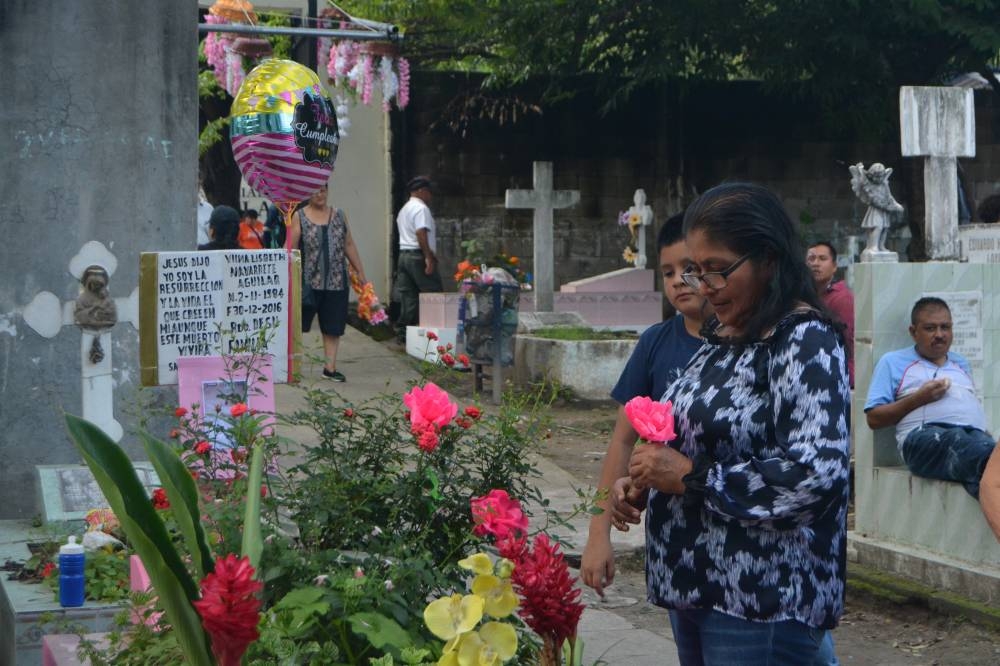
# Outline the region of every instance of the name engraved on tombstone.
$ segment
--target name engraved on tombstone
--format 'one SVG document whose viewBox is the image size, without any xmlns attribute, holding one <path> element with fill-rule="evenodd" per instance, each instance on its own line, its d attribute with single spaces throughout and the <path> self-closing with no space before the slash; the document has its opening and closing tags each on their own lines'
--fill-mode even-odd
<svg viewBox="0 0 1000 666">
<path fill-rule="evenodd" d="M 994 224 L 972 224 L 960 226 L 958 231 L 961 259 L 970 263 L 1000 263 L 1000 225 Z"/>
<path fill-rule="evenodd" d="M 227 355 L 250 349 L 273 356 L 274 381 L 286 383 L 289 373 L 289 332 L 292 313 L 288 303 L 298 303 L 298 297 L 291 298 L 289 261 L 298 262 L 298 254 L 291 255 L 284 250 L 260 250 L 256 251 L 233 251 L 142 253 L 140 278 L 140 350 L 143 385 L 177 384 L 177 361 L 178 357 Z M 257 349 L 260 331 L 268 328 L 265 348 Z"/>
</svg>

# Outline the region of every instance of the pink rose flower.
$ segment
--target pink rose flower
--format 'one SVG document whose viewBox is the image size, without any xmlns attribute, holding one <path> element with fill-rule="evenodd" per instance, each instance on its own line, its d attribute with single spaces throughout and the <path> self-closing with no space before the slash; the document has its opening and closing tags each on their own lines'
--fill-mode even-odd
<svg viewBox="0 0 1000 666">
<path fill-rule="evenodd" d="M 415 387 L 408 393 L 403 396 L 403 401 L 410 411 L 410 425 L 417 427 L 431 424 L 439 429 L 445 426 L 454 418 L 458 411 L 458 406 L 451 401 L 447 393 L 432 382 L 428 382 L 423 388 Z"/>
<path fill-rule="evenodd" d="M 506 491 L 498 489 L 493 489 L 485 496 L 471 499 L 471 511 L 475 526 L 473 532 L 478 536 L 492 534 L 499 541 L 511 536 L 516 537 L 527 532 L 528 519 L 524 514 L 520 504 L 517 500 L 510 498 Z"/>
<path fill-rule="evenodd" d="M 675 438 L 673 411 L 671 402 L 662 403 L 654 401 L 644 395 L 630 399 L 624 406 L 624 411 L 632 426 L 642 439 L 652 442 L 664 443 Z"/>
</svg>

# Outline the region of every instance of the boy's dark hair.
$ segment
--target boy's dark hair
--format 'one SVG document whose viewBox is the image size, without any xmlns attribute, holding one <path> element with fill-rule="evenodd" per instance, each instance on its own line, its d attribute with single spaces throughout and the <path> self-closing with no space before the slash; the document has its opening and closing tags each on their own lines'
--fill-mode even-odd
<svg viewBox="0 0 1000 666">
<path fill-rule="evenodd" d="M 249 218 L 254 220 L 258 219 L 258 214 L 257 210 L 253 209 L 248 209 L 243 212 L 243 217 Z"/>
<path fill-rule="evenodd" d="M 815 247 L 822 246 L 827 247 L 831 255 L 832 260 L 836 262 L 838 255 L 836 250 L 830 241 L 823 240 L 818 241 L 808 245 L 807 250 Z"/>
<path fill-rule="evenodd" d="M 659 231 L 657 237 L 657 250 L 658 252 L 664 248 L 684 240 L 684 231 L 683 227 L 684 213 L 682 212 L 671 216 L 664 222 Z"/>
<path fill-rule="evenodd" d="M 240 248 L 237 241 L 239 232 L 240 218 L 239 214 L 234 208 L 224 205 L 219 205 L 214 208 L 209 221 L 209 226 L 212 231 L 213 240 L 218 247 L 236 249 Z"/>
<path fill-rule="evenodd" d="M 982 201 L 977 210 L 977 214 L 981 223 L 995 223 L 1000 222 L 1000 194 L 995 194 L 988 197 Z"/>
<path fill-rule="evenodd" d="M 922 311 L 930 309 L 942 308 L 946 310 L 950 313 L 950 308 L 946 302 L 942 299 L 937 297 L 922 297 L 916 301 L 911 310 L 911 324 L 916 325 L 917 321 L 917 317 Z"/>
</svg>

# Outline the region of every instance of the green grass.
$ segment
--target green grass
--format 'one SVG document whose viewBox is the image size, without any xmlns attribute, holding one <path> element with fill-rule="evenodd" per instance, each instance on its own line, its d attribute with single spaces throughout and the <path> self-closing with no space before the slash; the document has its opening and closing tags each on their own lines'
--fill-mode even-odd
<svg viewBox="0 0 1000 666">
<path fill-rule="evenodd" d="M 531 333 L 531 335 L 548 339 L 574 341 L 615 340 L 628 340 L 637 338 L 637 334 L 633 331 L 615 331 L 595 330 L 589 327 L 577 326 L 554 326 L 539 329 Z"/>
</svg>

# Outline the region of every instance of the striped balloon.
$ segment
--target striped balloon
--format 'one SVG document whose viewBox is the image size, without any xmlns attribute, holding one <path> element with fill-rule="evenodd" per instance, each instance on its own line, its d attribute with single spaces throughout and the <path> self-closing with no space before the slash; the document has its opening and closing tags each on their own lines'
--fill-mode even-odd
<svg viewBox="0 0 1000 666">
<path fill-rule="evenodd" d="M 339 135 L 333 103 L 316 73 L 301 64 L 289 60 L 269 59 L 260 64 L 247 75 L 233 102 L 230 119 L 230 138 L 235 159 L 248 185 L 282 208 L 308 198 L 326 184 L 333 169 L 339 143 Z"/>
</svg>

